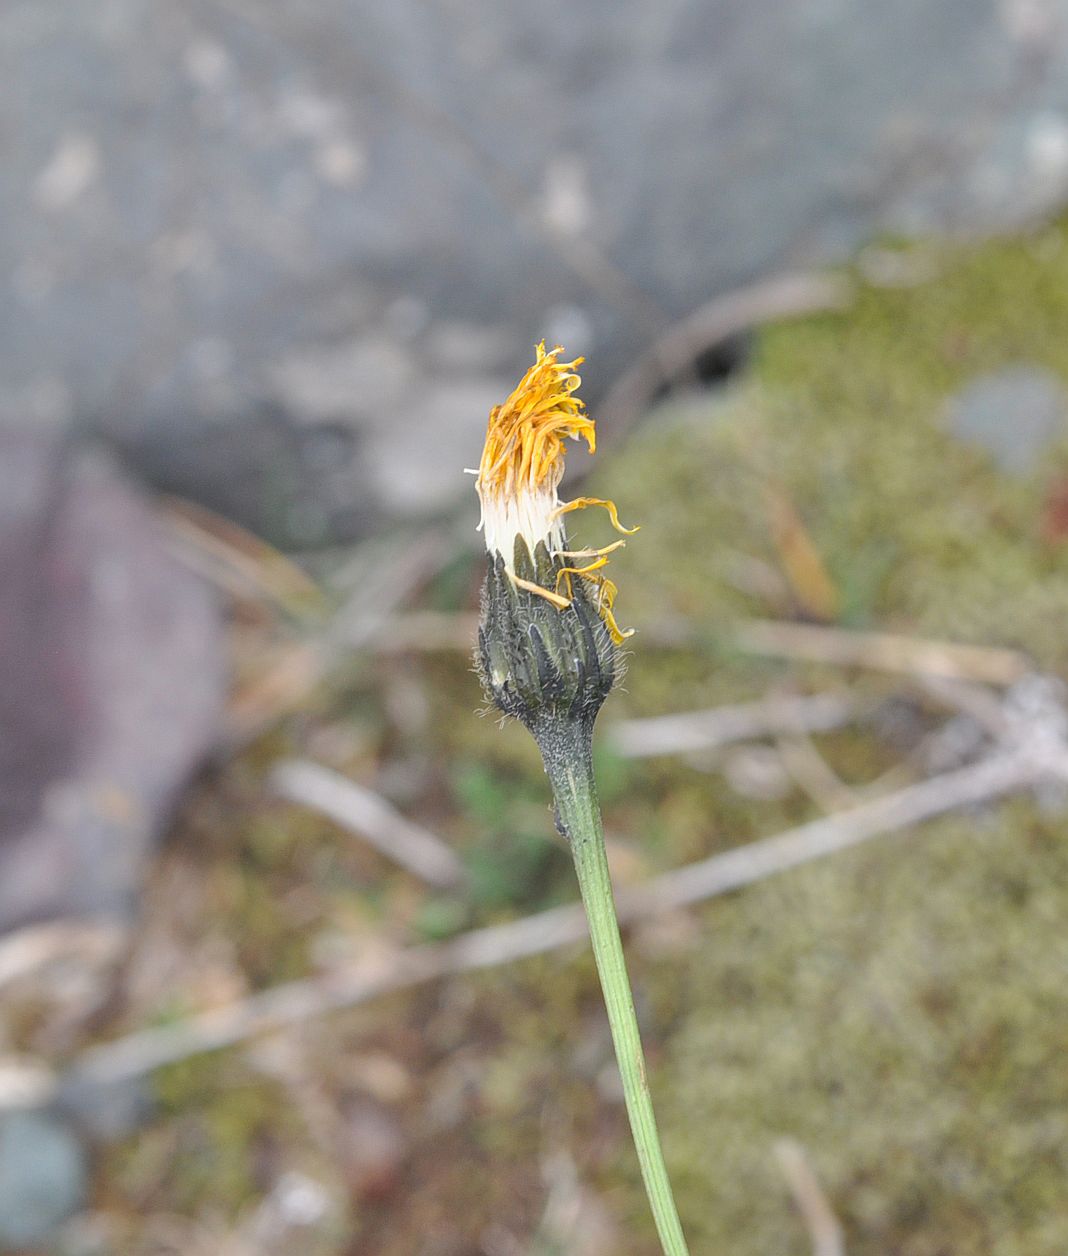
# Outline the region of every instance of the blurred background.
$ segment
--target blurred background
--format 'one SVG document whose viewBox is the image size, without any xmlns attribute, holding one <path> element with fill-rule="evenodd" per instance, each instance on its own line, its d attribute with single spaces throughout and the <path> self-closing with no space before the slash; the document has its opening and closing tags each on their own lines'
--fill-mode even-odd
<svg viewBox="0 0 1068 1256">
<path fill-rule="evenodd" d="M 613 498 L 641 531 L 615 559 L 621 623 L 636 627 L 627 681 L 600 719 L 598 765 L 614 876 L 627 904 L 626 942 L 667 1157 L 695 1255 L 1060 1256 L 1068 1249 L 1068 851 L 1068 639 L 1068 2 L 1064 0 L 599 0 L 584 4 L 234 0 L 7 0 L 0 13 L 0 1252 L 65 1256 L 599 1256 L 656 1253 L 568 855 L 555 834 L 537 751 L 523 730 L 485 717 L 469 654 L 483 564 L 472 483 L 489 408 L 511 391 L 541 338 L 585 357 L 583 394 L 598 425 L 599 458 L 573 457 L 567 488 Z"/>
</svg>

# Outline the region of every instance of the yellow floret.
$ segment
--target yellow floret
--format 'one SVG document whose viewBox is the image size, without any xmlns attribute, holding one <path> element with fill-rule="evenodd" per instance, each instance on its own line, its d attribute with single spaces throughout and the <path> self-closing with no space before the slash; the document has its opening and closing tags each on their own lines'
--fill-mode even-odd
<svg viewBox="0 0 1068 1256">
<path fill-rule="evenodd" d="M 565 549 L 562 515 L 594 505 L 605 509 L 615 530 L 630 535 L 639 529 L 622 526 L 614 502 L 586 496 L 561 504 L 556 494 L 564 470 L 565 440 L 585 440 L 591 453 L 596 449 L 595 426 L 577 392 L 582 380 L 575 370 L 585 359 L 559 362 L 560 345 L 547 352 L 543 341 L 535 348 L 535 361 L 506 400 L 491 410 L 476 486 L 481 502 L 488 549 L 500 549 L 513 582 L 566 610 L 572 599 L 571 579 L 576 576 L 596 587 L 599 613 L 617 645 L 631 634 L 620 630 L 611 611 L 617 587 L 598 572 L 607 564 L 607 554 L 625 543 L 620 541 L 599 549 L 572 553 Z M 585 567 L 563 567 L 553 591 L 517 577 L 511 567 L 514 537 L 521 534 L 532 553 L 542 541 L 555 556 L 597 558 Z"/>
</svg>

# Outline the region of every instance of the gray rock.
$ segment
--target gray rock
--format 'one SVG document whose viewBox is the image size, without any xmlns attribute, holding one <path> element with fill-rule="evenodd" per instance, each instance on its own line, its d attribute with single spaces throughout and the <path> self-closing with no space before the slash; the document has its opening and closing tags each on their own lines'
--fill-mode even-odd
<svg viewBox="0 0 1068 1256">
<path fill-rule="evenodd" d="M 979 447 L 989 453 L 1001 469 L 1010 473 L 1025 475 L 1036 469 L 1055 440 L 1064 433 L 1068 414 L 1068 394 L 1058 376 L 1040 366 L 1017 365 L 981 376 L 973 380 L 953 398 L 948 407 L 949 429 L 961 440 Z"/>
<path fill-rule="evenodd" d="M 70 1121 L 79 1134 L 95 1142 L 106 1143 L 124 1138 L 145 1124 L 157 1109 L 151 1082 L 143 1077 L 104 1082 L 86 1078 L 75 1069 L 61 1078 L 55 1105 L 57 1112 Z"/>
<path fill-rule="evenodd" d="M 86 1162 L 83 1148 L 67 1126 L 54 1118 L 41 1113 L 9 1112 L 0 1115 L 0 1250 L 18 1251 L 47 1240 L 56 1228 L 81 1206 L 86 1186 Z"/>
<path fill-rule="evenodd" d="M 221 618 L 209 590 L 171 555 L 148 506 L 108 461 L 23 431 L 0 429 L 0 932 L 26 922 L 64 914 L 120 915 L 131 903 L 150 843 L 161 830 L 177 793 L 215 739 L 224 690 Z"/>
<path fill-rule="evenodd" d="M 271 536 L 303 544 L 361 531 L 382 517 L 424 513 L 464 490 L 458 464 L 476 460 L 487 401 L 527 363 L 531 343 L 542 334 L 589 354 L 588 399 L 661 327 L 716 294 L 782 266 L 837 259 L 879 230 L 1006 229 L 1061 204 L 1068 184 L 1068 0 L 889 0 L 879 5 L 830 0 L 619 0 L 472 3 L 234 0 L 221 8 L 119 0 L 80 6 L 61 0 L 9 0 L 0 41 L 0 109 L 11 120 L 0 178 L 0 412 L 102 432 L 156 482 L 229 512 Z"/>
</svg>

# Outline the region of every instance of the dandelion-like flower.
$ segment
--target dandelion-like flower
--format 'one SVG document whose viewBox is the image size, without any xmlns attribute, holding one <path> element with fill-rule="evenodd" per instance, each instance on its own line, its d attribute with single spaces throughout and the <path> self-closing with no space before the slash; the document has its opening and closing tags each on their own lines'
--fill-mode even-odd
<svg viewBox="0 0 1068 1256">
<path fill-rule="evenodd" d="M 618 627 L 612 612 L 617 587 L 602 573 L 610 554 L 625 543 L 620 539 L 599 549 L 569 550 L 563 518 L 574 509 L 604 507 L 614 528 L 625 534 L 613 502 L 584 496 L 562 504 L 558 495 L 567 440 L 583 440 L 595 451 L 595 428 L 577 394 L 581 360 L 559 362 L 560 346 L 548 351 L 540 343 L 534 364 L 504 403 L 492 409 L 476 482 L 490 563 L 483 592 L 476 659 L 486 693 L 499 710 L 522 721 L 537 741 L 554 797 L 558 830 L 570 846 L 586 913 L 643 1179 L 665 1256 L 687 1256 L 687 1249 L 660 1147 L 615 910 L 593 770 L 592 743 L 595 716 L 622 672 L 621 644 L 629 634 Z"/>
<path fill-rule="evenodd" d="M 618 647 L 631 633 L 619 628 L 613 613 L 617 586 L 603 574 L 611 553 L 626 543 L 621 539 L 600 548 L 569 550 L 564 516 L 580 508 L 601 507 L 617 531 L 628 535 L 638 530 L 621 525 L 614 502 L 586 496 L 562 503 L 559 497 L 567 440 L 584 440 L 592 453 L 596 449 L 595 427 L 577 393 L 581 380 L 576 371 L 583 358 L 561 363 L 559 346 L 547 352 L 544 342 L 537 345 L 535 361 L 510 396 L 490 412 L 486 441 L 476 480 L 482 510 L 481 523 L 490 560 L 479 639 L 479 666 L 487 690 L 497 707 L 532 726 L 548 717 L 593 716 L 622 671 Z"/>
<path fill-rule="evenodd" d="M 491 410 L 485 445 L 476 480 L 487 549 L 491 556 L 501 554 L 509 576 L 519 585 L 563 609 L 571 603 L 574 576 L 595 589 L 597 606 L 616 645 L 631 634 L 620 630 L 612 613 L 617 587 L 600 572 L 608 564 L 608 554 L 626 544 L 621 540 L 599 549 L 568 551 L 563 516 L 572 511 L 592 506 L 605 508 L 615 530 L 628 536 L 639 529 L 622 527 L 614 502 L 585 496 L 562 504 L 557 493 L 564 470 L 565 440 L 585 440 L 591 453 L 596 449 L 595 425 L 577 394 L 582 379 L 575 370 L 585 359 L 559 362 L 562 346 L 547 352 L 543 341 L 536 346 L 536 360 L 506 401 Z M 515 544 L 521 538 L 532 556 L 543 543 L 552 558 L 594 561 L 559 565 L 552 588 L 528 582 L 515 568 Z"/>
</svg>

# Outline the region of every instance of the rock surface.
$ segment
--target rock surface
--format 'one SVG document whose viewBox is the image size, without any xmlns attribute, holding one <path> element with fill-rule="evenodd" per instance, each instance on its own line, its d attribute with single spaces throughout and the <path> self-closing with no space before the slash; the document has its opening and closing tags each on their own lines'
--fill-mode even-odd
<svg viewBox="0 0 1068 1256">
<path fill-rule="evenodd" d="M 86 1186 L 86 1160 L 82 1147 L 63 1123 L 42 1113 L 9 1112 L 0 1115 L 0 1251 L 24 1251 L 49 1237 L 57 1226 L 80 1206 Z"/>
<path fill-rule="evenodd" d="M 120 915 L 131 904 L 149 842 L 158 834 L 174 797 L 213 742 L 221 709 L 224 681 L 220 618 L 208 589 L 172 557 L 145 502 L 103 457 L 71 453 L 66 446 L 24 431 L 0 428 L 0 932 L 22 923 L 62 915 Z"/>
<path fill-rule="evenodd" d="M 523 366 L 539 335 L 590 354 L 589 399 L 656 330 L 715 294 L 781 267 L 841 257 L 877 230 L 1007 229 L 1062 202 L 1068 178 L 1068 0 L 892 0 L 873 6 L 834 0 L 606 0 L 485 5 L 327 0 L 310 7 L 273 0 L 234 0 L 221 8 L 119 0 L 72 6 L 62 0 L 14 0 L 5 7 L 0 55 L 0 106 L 11 121 L 0 178 L 0 412 L 101 431 L 155 481 L 229 512 L 270 536 L 305 545 L 361 531 L 378 518 L 432 511 L 460 493 L 458 449 L 475 459 L 486 410 Z"/>
<path fill-rule="evenodd" d="M 1061 381 L 1053 372 L 1041 367 L 1020 364 L 979 376 L 962 389 L 951 401 L 948 412 L 950 430 L 960 439 L 986 451 L 1002 470 L 1023 476 L 1035 470 L 1068 425 L 1068 396 Z"/>
</svg>

